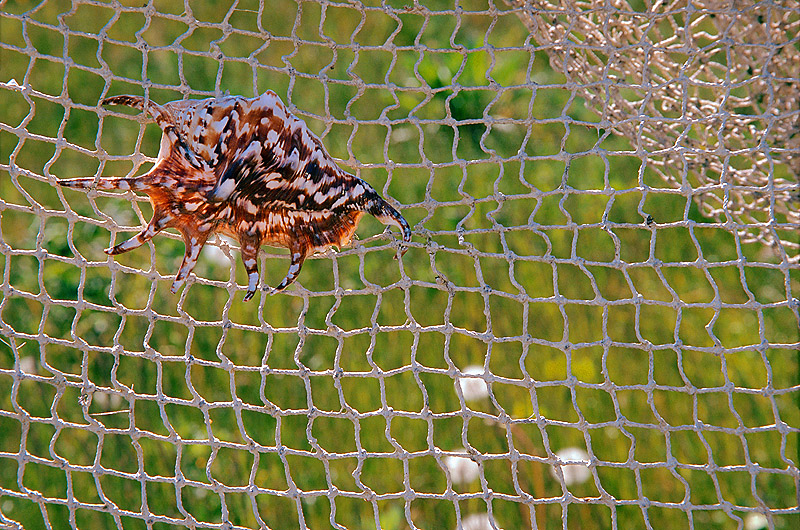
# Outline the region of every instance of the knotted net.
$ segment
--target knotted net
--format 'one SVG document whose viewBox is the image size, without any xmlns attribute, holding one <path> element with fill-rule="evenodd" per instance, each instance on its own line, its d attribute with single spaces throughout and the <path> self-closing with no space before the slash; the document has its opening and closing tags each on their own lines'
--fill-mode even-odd
<svg viewBox="0 0 800 530">
<path fill-rule="evenodd" d="M 0 1 L 0 263 L 3 269 L 0 335 L 0 526 L 11 528 L 747 528 L 791 528 L 798 525 L 798 433 L 800 426 L 798 371 L 798 26 L 798 2 L 582 2 L 225 0 L 219 1 Z M 168 291 L 184 249 L 178 234 L 166 232 L 134 252 L 110 258 L 101 250 L 138 232 L 152 215 L 148 201 L 131 193 L 79 192 L 55 187 L 56 177 L 143 174 L 156 155 L 161 131 L 139 114 L 99 106 L 104 96 L 140 94 L 158 103 L 230 93 L 251 96 L 272 89 L 314 130 L 344 167 L 371 183 L 413 226 L 413 239 L 401 260 L 398 236 L 366 217 L 352 246 L 308 259 L 297 283 L 285 292 L 242 301 L 247 281 L 235 244 L 221 238 L 207 245 L 187 286 L 175 296 Z M 264 248 L 258 260 L 264 283 L 274 285 L 285 274 L 288 258 L 283 250 Z"/>
</svg>

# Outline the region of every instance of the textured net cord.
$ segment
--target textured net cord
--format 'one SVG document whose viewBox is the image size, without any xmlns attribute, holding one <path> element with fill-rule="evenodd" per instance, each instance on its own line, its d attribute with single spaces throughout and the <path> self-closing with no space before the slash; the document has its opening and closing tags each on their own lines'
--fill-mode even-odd
<svg viewBox="0 0 800 530">
<path fill-rule="evenodd" d="M 157 522 L 191 528 L 280 528 L 321 524 L 319 518 L 311 520 L 312 502 L 331 501 L 325 518 L 335 528 L 349 527 L 336 521 L 348 514 L 335 502 L 361 500 L 370 506 L 376 528 L 393 502 L 400 506 L 401 522 L 412 528 L 433 527 L 437 521 L 419 514 L 414 503 L 427 500 L 448 502 L 454 520 L 464 528 L 471 521 L 485 521 L 480 528 L 498 528 L 508 523 L 509 513 L 498 508 L 498 501 L 529 510 L 521 517 L 521 526 L 553 527 L 551 518 L 531 508 L 561 505 L 560 525 L 566 528 L 576 506 L 608 507 L 612 527 L 627 507 L 639 509 L 644 527 L 658 527 L 649 514 L 660 507 L 686 514 L 690 527 L 702 527 L 706 521 L 694 522 L 704 512 L 723 512 L 729 522 L 740 524 L 745 513 L 764 513 L 775 519 L 796 513 L 797 505 L 775 506 L 757 488 L 757 476 L 791 476 L 796 491 L 798 475 L 796 456 L 786 453 L 799 428 L 782 421 L 778 399 L 797 392 L 797 386 L 774 386 L 767 348 L 797 347 L 768 337 L 764 313 L 782 307 L 796 315 L 799 309 L 791 293 L 797 247 L 792 238 L 791 182 L 774 179 L 775 160 L 791 167 L 791 147 L 773 149 L 754 173 L 762 181 L 748 181 L 722 197 L 701 195 L 712 214 L 720 215 L 727 205 L 744 196 L 745 206 L 727 206 L 737 229 L 744 235 L 735 240 L 735 258 L 725 261 L 706 260 L 693 223 L 677 222 L 688 227 L 686 242 L 697 248 L 697 262 L 668 262 L 669 269 L 699 268 L 714 294 L 710 302 L 687 302 L 671 287 L 663 262 L 655 257 L 659 231 L 668 227 L 656 221 L 652 226 L 647 260 L 633 263 L 620 259 L 625 245 L 611 228 L 641 229 L 641 224 L 623 222 L 596 222 L 597 227 L 607 227 L 614 246 L 614 259 L 582 256 L 577 245 L 583 226 L 572 221 L 565 192 L 536 190 L 503 198 L 500 188 L 505 168 L 493 183 L 494 196 L 473 197 L 468 190 L 470 168 L 483 163 L 515 161 L 524 156 L 504 156 L 487 146 L 489 129 L 479 138 L 482 151 L 490 158 L 477 161 L 464 158 L 455 147 L 462 134 L 455 125 L 531 123 L 529 105 L 528 119 L 495 118 L 489 111 L 505 92 L 501 85 L 480 118 L 454 118 L 449 107 L 459 93 L 471 91 L 462 86 L 467 53 L 455 40 L 462 23 L 463 8 L 437 12 L 416 4 L 408 9 L 355 6 L 362 18 L 349 39 L 355 45 L 369 15 L 384 13 L 394 22 L 414 11 L 425 18 L 415 43 L 408 47 L 418 54 L 414 71 L 438 48 L 418 42 L 433 13 L 456 17 L 455 28 L 441 46 L 453 48 L 462 58 L 447 87 L 432 89 L 430 86 L 415 87 L 429 101 L 440 91 L 456 88 L 447 98 L 445 119 L 418 118 L 412 110 L 407 117 L 390 120 L 390 111 L 400 106 L 398 94 L 415 91 L 397 85 L 387 73 L 382 83 L 365 83 L 353 73 L 363 47 L 355 47 L 349 77 L 336 82 L 358 88 L 345 107 L 345 115 L 368 88 L 384 89 L 392 94 L 396 104 L 384 107 L 378 119 L 335 119 L 326 105 L 323 116 L 306 111 L 295 85 L 298 79 L 326 79 L 320 72 L 302 72 L 291 67 L 307 37 L 301 37 L 303 5 L 299 5 L 287 42 L 295 47 L 283 57 L 293 111 L 323 121 L 326 133 L 342 121 L 354 127 L 345 146 L 353 167 L 362 170 L 383 168 L 389 173 L 383 192 L 386 194 L 401 171 L 424 168 L 432 173 L 422 200 L 411 205 L 428 211 L 418 224 L 413 247 L 427 252 L 432 275 L 419 279 L 404 260 L 396 263 L 399 280 L 387 284 L 376 283 L 368 271 L 368 260 L 398 248 L 386 235 L 369 238 L 343 253 L 330 253 L 317 258 L 332 265 L 333 288 L 313 290 L 301 286 L 289 298 L 301 301 L 296 324 L 278 324 L 265 314 L 278 298 L 262 298 L 251 308 L 258 318 L 247 320 L 237 310 L 234 269 L 227 280 L 198 274 L 170 307 L 160 305 L 157 284 L 169 276 L 155 261 L 162 253 L 163 242 L 150 246 L 150 267 L 83 257 L 75 227 L 83 224 L 103 228 L 100 239 L 136 228 L 123 225 L 92 199 L 112 197 L 121 203 L 131 200 L 139 224 L 147 220 L 132 197 L 98 193 L 90 197 L 90 208 L 79 213 L 68 207 L 78 201 L 60 194 L 59 207 L 41 206 L 38 194 L 25 192 L 28 181 L 52 182 L 52 167 L 68 150 L 99 158 L 101 175 L 105 162 L 130 158 L 106 154 L 100 143 L 106 111 L 70 100 L 66 78 L 59 97 L 31 87 L 32 60 L 18 88 L 3 80 L 6 93 L 22 94 L 32 111 L 17 127 L 2 123 L 2 130 L 16 136 L 18 142 L 3 166 L 24 200 L 3 199 L 2 210 L 9 219 L 12 213 L 33 215 L 38 221 L 35 246 L 4 242 L 4 302 L 0 303 L 6 320 L 13 319 L 12 302 L 19 299 L 42 304 L 42 316 L 34 330 L 3 320 L 0 325 L 13 355 L 13 366 L 2 365 L 2 374 L 12 382 L 0 416 L 19 424 L 21 445 L 15 452 L 4 446 L 1 459 L 14 462 L 19 473 L 2 474 L 0 493 L 19 502 L 29 501 L 39 507 L 45 527 L 61 527 L 63 519 L 51 514 L 55 506 L 65 506 L 69 524 L 79 526 L 82 511 L 108 513 L 119 528 L 130 516 L 151 527 Z M 579 91 L 590 103 L 599 103 L 609 128 L 640 141 L 643 146 L 636 154 L 676 187 L 670 191 L 682 197 L 720 188 L 702 180 L 686 161 L 704 149 L 672 149 L 677 137 L 688 141 L 683 129 L 661 133 L 664 123 L 673 123 L 609 98 L 604 83 L 601 96 L 593 96 L 592 88 L 599 88 L 592 61 L 578 67 L 558 63 L 563 26 L 552 25 L 553 35 L 534 35 L 557 69 L 571 80 L 558 88 Z M 358 127 L 377 123 L 387 126 L 411 125 L 419 135 L 419 162 L 393 161 L 388 150 L 393 142 L 388 133 L 383 144 L 383 161 L 375 164 L 358 162 L 356 152 Z M 681 384 L 656 383 L 656 356 L 674 351 L 678 367 L 692 364 L 683 357 L 699 352 L 719 357 L 722 382 L 719 386 L 698 387 L 681 371 Z M 527 292 L 525 278 L 514 270 L 532 259 L 519 255 L 510 241 L 514 233 L 528 230 L 541 236 L 550 250 L 532 261 L 552 266 L 553 296 Z M 582 461 L 557 457 L 557 447 L 563 444 L 549 430 L 561 427 L 579 431 L 588 450 L 591 481 L 599 493 L 573 494 L 561 463 Z M 758 317 L 757 346 L 724 347 L 714 331 L 724 309 L 745 309 Z M 542 201 L 555 196 L 568 221 L 523 222 L 508 227 L 496 219 L 508 200 Z M 648 377 L 643 385 L 615 383 L 606 365 L 611 349 L 620 345 L 648 354 Z M 190 90 L 192 98 L 222 93 L 223 64 L 229 62 L 217 43 L 235 35 L 264 35 L 234 26 L 235 2 L 219 23 L 198 23 L 195 19 L 189 26 L 218 28 L 223 34 L 200 55 L 220 60 L 213 90 Z M 728 376 L 727 357 L 755 351 L 768 376 L 763 388 L 741 388 Z M 96 151 L 65 140 L 66 125 L 72 109 L 99 113 Z M 52 260 L 79 268 L 76 301 L 49 296 L 45 263 Z M 571 336 L 569 311 L 575 307 L 602 307 L 602 340 L 577 339 Z M 143 13 L 143 23 L 135 42 L 115 41 L 127 47 L 143 49 L 150 46 L 143 35 L 158 16 L 173 21 L 194 20 L 187 4 L 185 15 L 159 14 L 152 3 L 143 8 L 117 7 L 107 29 L 125 13 Z M 674 341 L 655 345 L 642 330 L 647 308 L 671 309 L 675 312 Z M 565 353 L 566 377 L 543 381 L 539 372 L 530 373 L 525 361 L 542 354 L 536 347 L 556 347 Z M 699 308 L 713 313 L 706 329 L 713 346 L 683 345 L 680 330 L 684 313 Z M 774 413 L 774 423 L 751 427 L 734 406 L 734 395 L 749 394 L 765 397 Z M 218 320 L 194 317 L 190 290 L 201 286 L 228 291 Z M 443 123 L 454 130 L 452 162 L 434 162 L 428 158 L 422 142 L 433 133 L 425 128 Z M 234 332 L 260 333 L 268 337 L 261 360 L 239 365 L 226 348 L 235 345 Z M 776 302 L 763 302 L 748 287 L 747 271 L 778 271 L 786 295 Z M 621 461 L 604 459 L 592 449 L 594 433 L 611 428 L 630 440 L 630 453 Z M 669 421 L 655 403 L 654 393 L 672 392 L 690 397 L 693 414 L 690 424 Z M 735 427 L 705 424 L 698 413 L 702 396 L 722 393 L 737 424 Z M 782 466 L 762 466 L 751 458 L 748 436 L 767 431 L 781 438 L 777 449 Z M 537 304 L 556 303 L 563 324 L 563 336 L 545 339 L 535 336 L 530 317 L 540 310 Z M 77 463 L 60 455 L 59 440 L 87 431 L 98 439 L 90 463 Z M 572 353 L 585 345 L 603 349 L 602 383 L 586 382 L 576 377 L 578 354 Z M 53 134 L 31 133 L 27 129 L 35 116 L 36 101 L 52 101 L 67 110 Z M 664 469 L 684 490 L 683 499 L 670 501 L 649 498 L 647 472 Z M 580 391 L 597 390 L 611 395 L 615 420 L 593 421 L 582 410 Z M 690 464 L 676 460 L 672 440 L 682 432 L 696 432 L 709 464 Z M 426 306 L 412 298 L 412 286 L 447 294 L 441 325 L 420 322 Z M 459 200 L 437 201 L 431 191 L 435 169 L 457 167 L 463 173 L 457 187 Z M 157 373 L 153 392 L 124 383 L 125 362 L 141 359 L 154 363 Z M 608 301 L 592 269 L 597 265 L 619 270 L 632 296 Z M 98 311 L 104 316 L 120 315 L 116 330 L 102 345 L 89 341 L 82 317 Z M 55 144 L 55 152 L 40 173 L 15 162 L 27 141 Z M 324 420 L 344 420 L 353 424 L 353 450 L 327 450 L 336 434 L 315 431 L 315 424 Z M 67 480 L 64 496 L 39 491 L 25 478 L 41 467 L 62 471 Z M 400 462 L 402 483 L 396 491 L 382 492 L 374 486 L 373 460 Z M 502 317 L 492 313 L 493 296 L 518 303 L 523 309 L 521 331 L 502 335 Z M 736 267 L 747 301 L 737 303 L 723 301 L 722 287 L 711 271 L 726 266 Z M 609 334 L 610 310 L 633 304 L 635 338 L 615 341 Z M 745 472 L 756 507 L 729 502 L 722 483 L 727 473 Z M 69 227 L 65 237 L 74 258 L 50 253 L 45 248 L 47 219 L 66 219 Z M 441 389 L 428 389 L 424 377 L 439 376 L 455 383 L 456 410 L 438 413 L 430 404 Z M 668 455 L 663 461 L 645 462 L 635 452 L 647 443 L 638 438 L 636 428 L 663 433 Z M 449 456 L 467 457 L 479 464 L 478 485 L 472 492 L 457 484 L 455 473 L 444 459 Z M 382 336 L 393 342 L 401 332 L 413 336 L 408 357 L 401 366 L 387 369 L 380 364 L 388 348 L 380 343 Z M 132 471 L 121 462 L 101 463 L 106 440 L 118 435 L 130 441 L 136 461 Z M 748 455 L 743 465 L 716 464 L 721 447 L 713 439 L 714 433 L 735 436 Z M 265 520 L 270 512 L 259 507 L 259 495 L 291 502 L 298 525 L 285 525 Z M 519 344 L 521 378 L 492 373 L 492 364 L 505 344 Z M 349 403 L 345 379 L 378 382 L 378 399 L 366 408 Z M 332 368 L 314 369 L 304 347 L 320 336 L 335 340 Z M 559 291 L 566 274 L 560 266 L 572 265 L 589 281 L 593 298 L 573 298 Z M 359 326 L 341 327 L 337 322 L 348 300 L 363 294 L 374 296 L 374 308 L 362 313 Z M 468 374 L 456 343 L 463 337 L 487 344 L 481 371 Z M 19 397 L 27 384 L 55 387 L 51 406 L 38 416 Z M 642 390 L 655 421 L 627 419 L 619 394 Z M 298 380 L 304 404 L 277 405 L 278 398 L 268 393 L 275 377 Z M 548 389 L 565 389 L 577 420 L 547 417 L 548 399 L 540 396 Z M 208 369 L 223 373 L 230 392 L 229 399 L 208 399 L 208 385 L 193 378 L 193 370 Z M 777 263 L 746 260 L 742 245 L 750 236 L 777 247 L 781 256 Z M 429 492 L 411 482 L 420 479 L 412 466 L 427 456 L 436 462 L 424 475 L 436 472 L 445 475 L 443 491 Z M 214 463 L 228 450 L 252 456 L 252 462 L 240 478 L 218 472 Z M 151 452 L 147 444 L 161 442 L 175 449 L 174 470 L 149 472 L 147 462 Z M 604 487 L 607 471 L 631 471 L 634 474 L 635 498 L 623 498 Z M 475 450 L 471 425 L 501 432 L 508 449 L 496 452 Z M 393 406 L 398 391 L 391 388 L 391 378 L 409 374 L 407 392 L 419 391 L 422 403 L 420 410 Z M 652 271 L 669 294 L 669 300 L 651 299 L 638 292 L 635 274 L 641 270 Z M 274 418 L 274 444 L 256 440 L 246 426 L 245 412 Z M 167 355 L 158 325 L 167 324 L 187 329 L 183 355 Z M 87 299 L 91 273 L 108 268 L 111 306 Z M 141 507 L 103 492 L 114 489 L 103 484 L 107 476 L 138 484 Z M 143 55 L 141 79 L 135 82 L 146 95 L 150 89 L 186 89 L 191 86 L 178 59 L 179 85 L 147 80 L 148 54 Z M 525 416 L 508 411 L 508 401 L 499 400 L 503 387 L 513 387 L 527 393 L 533 413 Z M 401 432 L 391 428 L 404 419 L 425 423 L 425 434 L 414 449 L 401 444 Z M 711 501 L 692 501 L 693 485 L 682 471 L 708 473 L 714 491 Z M 49 314 L 65 307 L 76 310 L 66 336 L 51 336 L 46 330 Z M 11 269 L 20 257 L 38 261 L 34 285 L 16 286 Z M 474 271 L 476 286 L 449 274 L 437 263 L 456 257 L 466 259 Z M 148 279 L 147 300 L 135 307 L 127 307 L 126 275 Z M 270 487 L 259 482 L 259 462 L 270 457 L 285 477 L 285 487 Z M 583 8 L 568 4 L 563 12 L 575 34 L 596 35 L 598 26 L 583 22 Z M 360 369 L 346 369 L 349 339 L 370 337 L 364 354 L 367 366 Z M 200 413 L 202 430 L 188 436 L 169 407 L 186 407 Z M 461 206 L 469 208 L 453 228 L 426 228 L 438 211 Z M 128 424 L 112 428 L 91 408 L 103 395 L 112 411 L 127 412 Z M 240 398 L 237 376 L 258 373 L 260 403 L 249 403 Z M 468 324 L 452 324 L 463 302 L 459 295 L 476 295 L 480 317 Z M 220 329 L 212 359 L 198 357 L 192 348 L 206 329 Z M 52 425 L 55 432 L 47 438 L 46 458 L 28 449 L 25 440 L 39 440 L 30 433 L 37 425 Z M 435 368 L 421 343 L 427 334 L 442 336 L 444 365 Z M 146 320 L 142 351 L 123 346 L 123 335 L 136 319 Z M 442 419 L 461 422 L 456 444 L 441 446 L 436 438 Z M 549 236 L 551 229 L 563 229 L 571 234 L 569 257 L 557 257 Z M 299 457 L 320 462 L 325 486 L 308 487 L 304 477 L 311 466 L 296 463 Z M 91 371 L 96 357 L 114 358 L 110 382 L 97 383 Z M 80 352 L 79 371 L 65 369 L 52 352 L 57 346 Z M 198 519 L 198 505 L 204 503 L 188 496 L 202 490 L 206 498 L 218 498 L 219 514 Z M 333 469 L 340 462 L 355 459 L 352 489 L 341 487 Z M 195 448 L 209 451 L 202 477 L 183 471 Z M 551 480 L 541 468 L 554 470 L 557 491 L 529 485 L 528 465 L 541 464 L 534 468 L 541 482 Z M 493 463 L 509 464 L 512 488 L 496 492 Z M 230 523 L 240 516 L 227 495 L 240 494 L 249 498 L 246 508 L 254 518 L 246 523 Z M 380 317 L 391 301 L 401 299 L 403 322 L 386 325 Z M 153 403 L 163 430 L 139 428 L 139 423 L 149 415 L 136 407 Z M 147 492 L 155 484 L 168 485 L 176 509 L 165 514 L 158 494 Z M 77 476 L 91 474 L 99 501 L 85 501 L 84 490 L 74 485 Z M 294 367 L 274 367 L 286 349 L 276 345 L 282 337 L 299 337 L 296 345 L 288 348 Z M 464 382 L 485 382 L 487 409 L 475 404 Z M 315 302 L 326 295 L 334 299 L 320 326 L 319 318 L 309 323 Z M 177 365 L 189 395 L 177 398 L 170 387 L 176 380 L 164 377 Z M 776 127 L 798 114 L 775 98 L 768 107 L 777 109 Z M 335 4 L 323 4 L 318 29 L 320 40 L 334 49 L 331 64 L 338 58 L 334 40 L 323 34 L 327 7 Z M 24 23 L 53 29 L 69 29 L 68 14 L 76 14 L 79 3 L 59 18 L 59 26 L 28 20 Z M 356 256 L 361 288 L 345 289 L 344 280 Z M 25 363 L 24 343 L 38 343 L 40 368 Z M 606 167 L 604 190 L 575 191 L 579 196 L 601 195 L 610 189 L 607 153 L 598 152 Z M 307 419 L 300 441 L 283 433 L 295 418 Z M 147 159 L 140 152 L 145 128 L 141 127 L 135 142 L 133 172 Z M 516 292 L 492 284 L 494 269 L 505 271 Z M 483 17 L 494 17 L 486 33 L 487 41 L 500 11 L 494 5 L 474 12 Z M 114 66 L 103 60 L 98 49 L 99 72 L 105 79 L 115 79 Z M 562 112 L 565 133 L 561 141 L 562 152 L 570 132 L 581 125 Z M 647 194 L 667 193 L 650 187 L 640 175 L 642 218 Z M 486 250 L 480 239 L 499 234 L 501 250 Z M 24 51 L 31 59 L 48 60 L 29 39 Z M 541 446 L 531 443 L 522 428 L 535 426 L 541 436 Z M 216 411 L 232 411 L 235 421 L 211 423 Z M 725 154 L 713 157 L 708 172 L 733 175 L 733 170 L 714 167 Z M 252 67 L 253 90 L 258 91 L 255 52 L 244 63 Z M 322 393 L 314 384 L 319 379 L 332 381 L 333 391 Z M 607 32 L 611 15 L 598 11 L 603 31 Z M 384 438 L 387 449 L 375 450 L 370 438 Z M 315 404 L 332 396 L 340 410 Z M 61 405 L 68 410 L 79 410 L 78 418 L 61 417 Z M 524 16 L 549 16 L 549 13 L 529 9 L 518 13 Z M 239 441 L 218 434 L 226 426 L 238 435 Z M 271 252 L 261 258 L 261 270 L 278 255 Z M 752 191 L 768 190 L 767 198 L 746 198 Z M 234 262 L 239 257 L 226 243 L 220 246 Z M 16 527 L 0 505 L 0 522 Z M 475 227 L 475 219 L 484 215 L 491 227 Z M 385 427 L 368 429 L 364 424 L 378 418 Z M 526 161 L 529 165 L 546 159 L 569 159 L 568 154 Z M 181 50 L 181 36 L 164 48 Z M 502 62 L 491 54 L 489 73 Z M 732 40 L 752 33 L 729 30 Z M 396 56 L 398 50 L 386 45 L 375 46 Z M 676 159 L 680 168 L 677 176 L 668 170 Z M 330 97 L 328 84 L 323 83 L 325 105 Z M 648 153 L 658 153 L 663 159 L 649 162 Z M 776 213 L 787 215 L 788 222 L 774 221 Z M 457 236 L 457 245 L 436 241 Z M 69 49 L 65 40 L 63 59 L 70 63 Z M 675 101 L 694 103 L 694 98 L 676 96 Z M 766 224 L 758 215 L 766 210 L 771 213 Z M 164 456 L 167 468 L 172 468 L 172 455 Z M 582 46 L 570 46 L 573 51 L 592 51 Z M 694 123 L 704 121 L 687 111 Z M 112 87 L 107 81 L 102 90 L 103 95 Z M 604 206 L 608 217 L 613 199 Z M 259 21 L 266 7 L 257 7 Z M 627 50 L 623 40 L 613 46 Z M 634 62 L 638 55 L 621 54 Z M 629 115 L 646 117 L 639 123 Z M 717 124 L 712 136 L 722 135 Z M 473 516 L 489 515 L 486 519 L 469 519 Z"/>
<path fill-rule="evenodd" d="M 601 125 L 611 127 L 630 139 L 638 156 L 657 155 L 647 163 L 671 186 L 692 192 L 704 214 L 740 232 L 745 242 L 761 241 L 792 262 L 798 262 L 800 214 L 800 81 L 797 66 L 800 62 L 800 20 L 797 15 L 797 4 L 743 4 L 732 9 L 729 1 L 692 2 L 690 9 L 670 8 L 667 2 L 653 2 L 651 14 L 635 13 L 625 0 L 603 3 L 506 0 L 516 7 L 538 44 L 546 46 L 553 67 L 575 82 L 574 88 L 601 118 Z M 791 171 L 785 178 L 775 176 L 775 164 L 785 164 Z"/>
</svg>

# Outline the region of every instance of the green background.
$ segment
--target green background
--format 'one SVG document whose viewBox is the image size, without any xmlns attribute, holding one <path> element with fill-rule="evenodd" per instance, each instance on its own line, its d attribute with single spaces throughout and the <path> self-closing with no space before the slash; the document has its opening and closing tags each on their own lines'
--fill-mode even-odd
<svg viewBox="0 0 800 530">
<path fill-rule="evenodd" d="M 188 2 L 194 25 L 179 2 L 124 3 L 125 9 L 60 1 L 4 3 L 0 24 L 0 82 L 15 80 L 30 91 L 0 88 L 0 263 L 3 271 L 0 364 L 0 514 L 33 529 L 76 527 L 170 528 L 163 517 L 246 527 L 297 528 L 299 505 L 309 528 L 409 528 L 456 528 L 456 517 L 491 509 L 499 528 L 591 528 L 736 528 L 749 509 L 778 510 L 770 518 L 777 529 L 796 526 L 798 431 L 798 322 L 787 301 L 800 290 L 800 272 L 757 244 L 739 246 L 733 232 L 700 216 L 690 197 L 668 187 L 633 152 L 627 140 L 605 132 L 513 14 L 470 0 L 457 5 L 436 1 L 417 11 L 398 1 L 360 11 L 349 4 L 273 1 L 259 18 L 257 2 Z M 236 270 L 205 251 L 191 281 L 175 296 L 168 291 L 184 249 L 177 235 L 158 235 L 150 245 L 111 259 L 101 249 L 126 238 L 152 215 L 149 204 L 132 196 L 58 190 L 54 178 L 146 171 L 140 155 L 156 156 L 160 130 L 97 105 L 106 94 L 144 94 L 144 83 L 156 102 L 226 93 L 252 96 L 271 88 L 319 135 L 332 155 L 395 203 L 414 229 L 413 241 L 401 262 L 393 259 L 400 247 L 375 219 L 364 218 L 356 245 L 306 261 L 297 286 L 273 297 L 264 292 L 243 304 L 245 273 L 236 249 L 227 249 Z M 593 480 L 564 489 L 550 472 L 555 451 L 576 445 L 597 458 Z M 434 450 L 455 451 L 467 443 L 483 455 L 481 480 L 451 488 Z M 475 364 L 489 368 L 490 398 L 462 401 L 454 383 L 458 371 Z M 289 265 L 283 250 L 267 248 L 261 255 L 262 281 L 275 286 Z"/>
</svg>

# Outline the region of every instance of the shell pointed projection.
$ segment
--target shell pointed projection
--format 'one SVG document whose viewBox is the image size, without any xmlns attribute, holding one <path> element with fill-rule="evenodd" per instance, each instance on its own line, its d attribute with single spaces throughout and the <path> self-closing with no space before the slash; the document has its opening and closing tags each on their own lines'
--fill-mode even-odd
<svg viewBox="0 0 800 530">
<path fill-rule="evenodd" d="M 160 105 L 137 96 L 113 96 L 102 101 L 103 105 L 124 105 L 143 110 L 153 118 L 163 131 L 160 151 L 154 167 L 144 175 L 127 178 L 92 177 L 58 180 L 60 186 L 89 189 L 141 191 L 148 195 L 153 206 L 153 217 L 147 226 L 134 237 L 105 251 L 112 256 L 139 247 L 165 228 L 176 228 L 182 235 L 187 249 L 172 286 L 172 292 L 177 292 L 195 266 L 200 251 L 211 234 L 219 232 L 238 239 L 248 278 L 246 301 L 255 294 L 259 281 L 257 255 L 262 244 L 289 248 L 291 260 L 288 273 L 275 290 L 282 290 L 295 281 L 306 257 L 331 246 L 343 246 L 349 242 L 362 215 L 369 212 L 383 223 L 400 228 L 404 242 L 410 241 L 412 231 L 403 216 L 391 206 L 366 182 L 340 169 L 305 123 L 289 112 L 275 93 L 268 91 L 256 99 L 234 96 L 202 100 L 183 100 Z"/>
</svg>

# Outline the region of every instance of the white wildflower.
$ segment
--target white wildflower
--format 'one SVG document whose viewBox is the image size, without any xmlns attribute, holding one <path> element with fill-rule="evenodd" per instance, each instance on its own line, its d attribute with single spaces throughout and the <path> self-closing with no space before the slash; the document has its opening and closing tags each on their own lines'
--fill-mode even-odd
<svg viewBox="0 0 800 530">
<path fill-rule="evenodd" d="M 474 461 L 468 457 L 456 456 L 451 456 L 444 457 L 443 462 L 449 473 L 454 483 L 459 484 L 465 484 L 470 483 L 477 479 L 479 475 L 479 465 Z M 462 448 L 456 451 L 466 453 L 466 449 Z"/>
<path fill-rule="evenodd" d="M 92 396 L 92 400 L 98 407 L 116 409 L 122 404 L 123 399 L 118 393 L 110 393 L 102 391 L 95 391 Z"/>
<path fill-rule="evenodd" d="M 483 376 L 485 371 L 483 366 L 475 365 L 469 365 L 462 372 L 465 377 L 461 376 L 457 377 L 457 383 L 460 387 L 465 400 L 471 401 L 483 399 L 489 396 L 488 386 L 485 380 L 477 376 Z"/>
<path fill-rule="evenodd" d="M 567 486 L 584 483 L 591 478 L 591 472 L 588 467 L 589 461 L 589 455 L 582 449 L 575 447 L 569 447 L 558 451 L 556 454 L 560 462 L 575 461 L 585 462 L 585 464 L 574 463 L 568 464 L 563 464 L 559 466 L 563 474 L 564 481 Z M 556 480 L 561 480 L 554 466 L 551 471 Z"/>
<path fill-rule="evenodd" d="M 24 357 L 20 357 L 19 366 L 21 372 L 29 374 L 37 374 L 37 363 L 35 358 L 31 356 L 26 356 Z"/>
<path fill-rule="evenodd" d="M 744 520 L 744 526 L 745 530 L 762 530 L 769 527 L 769 522 L 766 516 L 760 513 L 749 513 Z"/>
<path fill-rule="evenodd" d="M 489 514 L 485 513 L 479 514 L 472 514 L 463 518 L 460 528 L 463 530 L 502 530 L 499 525 L 490 518 Z"/>
</svg>

